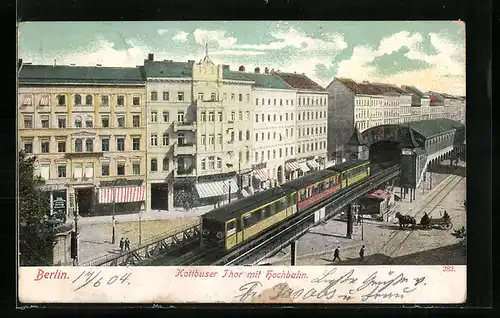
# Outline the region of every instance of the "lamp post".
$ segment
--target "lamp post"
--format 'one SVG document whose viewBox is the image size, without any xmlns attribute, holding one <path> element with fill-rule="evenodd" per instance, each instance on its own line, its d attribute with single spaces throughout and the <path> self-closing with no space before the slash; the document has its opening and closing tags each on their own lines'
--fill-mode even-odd
<svg viewBox="0 0 500 318">
<path fill-rule="evenodd" d="M 112 218 L 112 244 L 115 244 L 115 235 L 116 229 L 115 220 L 116 200 L 116 188 L 114 188 L 113 191 L 113 201 Z"/>
<path fill-rule="evenodd" d="M 139 246 L 143 245 L 142 244 L 142 211 L 143 210 L 139 211 Z"/>
<path fill-rule="evenodd" d="M 229 192 L 228 203 L 232 202 L 231 201 L 231 180 L 229 180 Z"/>
</svg>

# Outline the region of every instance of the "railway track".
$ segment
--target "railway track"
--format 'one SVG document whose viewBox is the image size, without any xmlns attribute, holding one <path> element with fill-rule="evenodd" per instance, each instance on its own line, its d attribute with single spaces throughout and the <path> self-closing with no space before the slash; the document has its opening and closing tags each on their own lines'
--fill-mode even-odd
<svg viewBox="0 0 500 318">
<path fill-rule="evenodd" d="M 430 215 L 448 195 L 464 178 L 456 175 L 444 182 L 446 182 L 437 193 L 433 193 L 431 199 L 416 208 L 417 212 L 413 217 L 419 222 L 421 216 L 426 212 Z M 381 253 L 387 255 L 388 257 L 392 257 L 414 233 L 417 230 L 410 228 L 403 230 L 398 229 L 394 231 L 386 242 L 376 253 Z"/>
</svg>

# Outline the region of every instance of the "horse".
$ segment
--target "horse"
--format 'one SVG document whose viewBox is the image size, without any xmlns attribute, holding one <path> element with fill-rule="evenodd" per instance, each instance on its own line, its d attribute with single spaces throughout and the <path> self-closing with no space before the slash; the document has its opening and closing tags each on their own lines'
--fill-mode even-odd
<svg viewBox="0 0 500 318">
<path fill-rule="evenodd" d="M 413 227 L 416 225 L 416 221 L 415 218 L 409 215 L 402 215 L 401 213 L 397 212 L 395 216 L 396 216 L 397 219 L 398 217 L 400 229 L 402 229 L 406 227 Z"/>
</svg>

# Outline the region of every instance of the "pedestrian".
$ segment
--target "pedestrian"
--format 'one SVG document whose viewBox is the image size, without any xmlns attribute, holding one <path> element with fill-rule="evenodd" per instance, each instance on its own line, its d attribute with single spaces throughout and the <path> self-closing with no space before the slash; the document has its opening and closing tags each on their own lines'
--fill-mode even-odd
<svg viewBox="0 0 500 318">
<path fill-rule="evenodd" d="M 362 219 L 361 214 L 358 214 L 357 217 L 357 221 L 356 225 L 359 225 L 360 224 Z"/>
<path fill-rule="evenodd" d="M 130 250 L 130 242 L 128 238 L 126 238 L 125 241 L 125 250 Z"/>
<path fill-rule="evenodd" d="M 360 250 L 359 253 L 361 261 L 362 260 L 364 259 L 365 247 L 364 245 L 363 245 Z"/>
<path fill-rule="evenodd" d="M 334 251 L 334 258 L 332 262 L 334 262 L 337 258 L 340 262 L 341 260 L 339 254 L 339 247 L 340 249 L 339 245 Z"/>
<path fill-rule="evenodd" d="M 121 238 L 120 242 L 119 243 L 120 250 L 122 251 L 124 250 L 124 246 L 125 242 L 124 243 L 124 238 Z"/>
</svg>

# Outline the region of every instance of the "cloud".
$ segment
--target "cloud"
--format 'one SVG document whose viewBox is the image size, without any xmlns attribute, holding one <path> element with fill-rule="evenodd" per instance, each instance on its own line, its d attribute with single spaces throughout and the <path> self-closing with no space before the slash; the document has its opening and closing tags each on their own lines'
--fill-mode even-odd
<svg viewBox="0 0 500 318">
<path fill-rule="evenodd" d="M 156 31 L 158 32 L 157 33 L 161 35 L 163 35 L 167 33 L 168 33 L 169 30 L 167 29 L 160 29 Z"/>
<path fill-rule="evenodd" d="M 210 30 L 196 29 L 193 34 L 197 44 L 204 45 L 208 43 L 209 47 L 214 48 L 222 48 L 220 49 L 229 48 L 227 49 L 233 48 L 237 41 L 237 39 L 233 37 L 227 35 L 225 31 L 219 30 Z"/>
<path fill-rule="evenodd" d="M 174 41 L 183 43 L 187 42 L 187 37 L 189 34 L 189 33 L 182 31 L 178 31 L 172 38 Z"/>
</svg>

